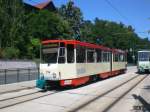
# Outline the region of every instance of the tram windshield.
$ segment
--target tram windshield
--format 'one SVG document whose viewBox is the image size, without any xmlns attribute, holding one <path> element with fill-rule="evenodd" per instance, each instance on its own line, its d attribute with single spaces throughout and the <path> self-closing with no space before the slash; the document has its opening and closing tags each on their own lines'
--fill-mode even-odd
<svg viewBox="0 0 150 112">
<path fill-rule="evenodd" d="M 139 52 L 138 55 L 139 61 L 149 61 L 150 59 L 150 52 Z"/>
<path fill-rule="evenodd" d="M 58 49 L 58 45 L 56 44 L 50 44 L 48 45 L 43 45 L 42 48 L 42 62 L 45 63 L 57 63 Z"/>
</svg>

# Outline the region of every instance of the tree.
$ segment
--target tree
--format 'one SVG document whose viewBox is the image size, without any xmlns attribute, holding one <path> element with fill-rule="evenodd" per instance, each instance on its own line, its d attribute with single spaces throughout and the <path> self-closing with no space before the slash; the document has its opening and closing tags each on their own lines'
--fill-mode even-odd
<svg viewBox="0 0 150 112">
<path fill-rule="evenodd" d="M 94 32 L 93 34 L 93 30 L 92 30 L 94 25 L 91 21 L 87 20 L 88 21 L 83 21 L 83 23 L 81 29 L 81 41 L 89 42 L 94 43 L 93 37 L 95 37 Z"/>
<path fill-rule="evenodd" d="M 0 3 L 0 48 L 4 50 L 1 51 L 5 52 L 5 49 L 3 49 L 7 47 L 9 48 L 16 49 L 17 52 L 19 49 L 16 45 L 20 43 L 19 41 L 22 40 L 24 33 L 25 35 L 24 30 L 24 25 L 23 20 L 24 14 L 24 10 L 22 6 L 22 4 L 20 0 L 1 0 Z"/>
<path fill-rule="evenodd" d="M 39 38 L 40 40 L 49 39 L 61 39 L 65 38 L 64 35 L 66 36 L 69 32 L 69 27 L 68 22 L 64 20 L 56 13 L 50 12 L 47 10 L 42 10 L 37 13 L 31 13 L 28 18 L 28 24 L 27 22 L 28 26 L 29 32 L 30 37 L 35 38 Z M 67 35 L 66 39 L 68 37 Z"/>
<path fill-rule="evenodd" d="M 35 54 L 37 55 L 32 55 L 32 57 L 39 57 L 39 45 L 38 41 L 39 42 L 46 39 L 65 39 L 70 38 L 69 34 L 70 30 L 69 23 L 61 18 L 59 14 L 52 12 L 47 11 L 49 10 L 40 10 L 39 12 L 35 13 L 31 13 L 28 15 L 28 19 L 27 23 L 28 27 L 28 36 L 30 39 L 31 44 L 28 45 L 28 51 L 34 51 L 33 53 L 29 52 L 29 54 Z M 35 39 L 37 40 L 36 44 L 32 44 L 35 43 Z"/>
<path fill-rule="evenodd" d="M 58 9 L 59 13 L 63 18 L 63 19 L 68 21 L 70 26 L 71 26 L 71 35 L 73 38 L 74 39 L 80 40 L 81 36 L 81 28 L 83 20 L 83 16 L 81 10 L 77 7 L 75 6 L 73 1 L 69 1 L 66 5 L 63 5 Z"/>
</svg>

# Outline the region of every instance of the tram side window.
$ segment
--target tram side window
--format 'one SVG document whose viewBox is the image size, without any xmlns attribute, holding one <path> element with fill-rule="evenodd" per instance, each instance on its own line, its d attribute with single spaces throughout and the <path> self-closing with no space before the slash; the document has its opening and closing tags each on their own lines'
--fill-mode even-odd
<svg viewBox="0 0 150 112">
<path fill-rule="evenodd" d="M 95 61 L 96 54 L 95 54 L 94 50 L 92 50 L 88 49 L 87 52 L 87 62 L 90 63 L 94 63 Z"/>
<path fill-rule="evenodd" d="M 65 63 L 65 44 L 64 43 L 60 43 L 59 53 L 58 62 L 59 63 Z"/>
<path fill-rule="evenodd" d="M 103 52 L 102 55 L 102 61 L 104 62 L 108 62 L 110 58 L 109 57 L 109 53 L 107 52 Z"/>
<path fill-rule="evenodd" d="M 115 62 L 118 62 L 119 60 L 119 55 L 117 54 L 115 54 Z"/>
<path fill-rule="evenodd" d="M 96 50 L 97 54 L 97 62 L 101 62 L 102 60 L 101 61 L 102 53 L 100 49 L 98 49 Z"/>
<path fill-rule="evenodd" d="M 76 59 L 77 63 L 84 63 L 86 59 L 85 56 L 85 47 L 81 46 L 77 46 L 76 51 Z"/>
<path fill-rule="evenodd" d="M 59 53 L 58 63 L 65 63 L 65 48 L 60 48 Z"/>
<path fill-rule="evenodd" d="M 124 53 L 124 62 L 126 62 L 126 55 Z"/>
<path fill-rule="evenodd" d="M 115 62 L 115 54 L 113 52 L 113 62 Z"/>
<path fill-rule="evenodd" d="M 111 53 L 109 52 L 107 52 L 107 61 L 109 62 L 110 61 Z"/>
<path fill-rule="evenodd" d="M 123 62 L 124 60 L 124 55 L 122 54 L 120 54 L 120 62 Z"/>
<path fill-rule="evenodd" d="M 68 44 L 67 47 L 67 62 L 70 63 L 74 63 L 74 45 Z"/>
<path fill-rule="evenodd" d="M 118 54 L 118 62 L 120 62 L 121 61 L 120 54 Z"/>
</svg>

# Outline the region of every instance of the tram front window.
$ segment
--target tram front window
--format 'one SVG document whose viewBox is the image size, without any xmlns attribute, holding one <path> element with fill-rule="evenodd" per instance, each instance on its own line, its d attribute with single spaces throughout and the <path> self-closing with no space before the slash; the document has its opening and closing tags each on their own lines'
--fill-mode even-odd
<svg viewBox="0 0 150 112">
<path fill-rule="evenodd" d="M 43 60 L 43 62 L 46 63 L 57 63 L 57 62 L 58 48 L 46 48 L 42 50 L 43 52 L 43 56 L 42 54 Z"/>
<path fill-rule="evenodd" d="M 139 61 L 149 61 L 150 59 L 150 52 L 139 52 L 138 57 L 139 57 Z"/>
</svg>

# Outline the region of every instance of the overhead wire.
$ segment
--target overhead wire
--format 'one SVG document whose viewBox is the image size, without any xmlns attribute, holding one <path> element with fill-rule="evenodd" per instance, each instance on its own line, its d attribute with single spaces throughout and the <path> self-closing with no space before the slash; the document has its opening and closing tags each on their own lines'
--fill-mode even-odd
<svg viewBox="0 0 150 112">
<path fill-rule="evenodd" d="M 129 23 L 130 23 L 127 17 L 122 14 L 110 1 L 109 0 L 105 0 L 106 3 L 112 8 L 125 20 Z"/>
<path fill-rule="evenodd" d="M 134 27 L 136 26 L 128 19 L 128 17 L 127 17 L 120 12 L 121 11 L 117 9 L 119 8 L 117 8 L 108 0 L 104 0 L 109 6 L 117 12 L 120 17 L 121 17 L 130 24 Z M 142 34 L 143 33 L 144 34 L 148 33 L 146 34 L 150 34 L 150 31 L 145 31 L 147 32 L 135 32 L 137 33 L 141 33 Z"/>
</svg>

